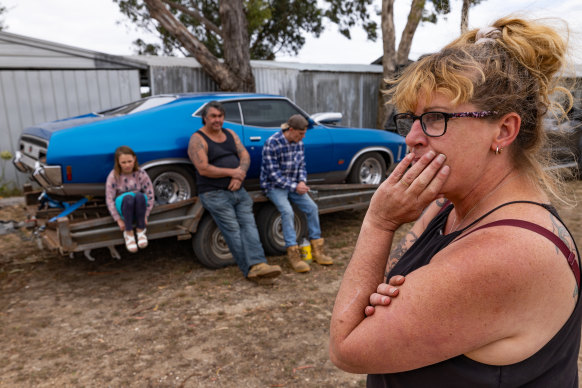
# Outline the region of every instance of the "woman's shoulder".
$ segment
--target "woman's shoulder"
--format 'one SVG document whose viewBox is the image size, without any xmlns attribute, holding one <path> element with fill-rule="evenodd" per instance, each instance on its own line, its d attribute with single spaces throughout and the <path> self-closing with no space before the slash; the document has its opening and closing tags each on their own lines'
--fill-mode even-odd
<svg viewBox="0 0 582 388">
<path fill-rule="evenodd" d="M 464 232 L 443 251 L 451 261 L 458 260 L 458 264 L 476 271 L 475 273 L 497 273 L 498 281 L 510 281 L 518 277 L 525 284 L 539 284 L 548 281 L 553 282 L 568 278 L 574 280 L 566 255 L 557 248 L 562 241 L 577 257 L 576 247 L 573 238 L 568 232 L 564 224 L 551 212 L 544 207 L 531 203 L 516 203 L 489 214 L 479 222 Z M 538 277 L 545 273 L 543 282 Z M 465 261 L 467 257 L 471 257 L 470 261 Z M 546 284 L 550 289 L 552 284 Z"/>
<path fill-rule="evenodd" d="M 481 230 L 506 226 L 522 230 L 531 231 L 536 228 L 527 225 L 535 225 L 548 230 L 558 236 L 562 237 L 566 228 L 557 211 L 551 204 L 545 202 L 529 201 L 526 200 L 522 201 L 512 201 L 504 203 L 487 212 L 465 228 L 464 234 L 471 234 Z M 519 220 L 515 223 L 511 220 Z"/>
<path fill-rule="evenodd" d="M 513 324 L 508 326 L 495 320 L 495 324 L 507 331 L 509 341 L 501 339 L 469 354 L 470 358 L 485 363 L 509 363 L 534 353 L 546 344 L 569 318 L 576 303 L 578 292 L 575 273 L 571 269 L 566 256 L 559 250 L 554 242 L 533 229 L 496 222 L 509 219 L 522 220 L 545 229 L 558 237 L 577 255 L 573 240 L 564 227 L 553 215 L 542 207 L 529 209 L 526 204 L 519 204 L 512 210 L 507 210 L 487 219 L 482 225 L 495 222 L 494 226 L 480 229 L 454 242 L 434 257 L 433 263 L 445 268 L 447 275 L 458 279 L 457 286 L 464 290 L 477 289 L 488 298 L 483 299 L 481 307 L 495 314 L 500 311 L 511 312 L 497 317 Z M 511 342 L 517 344 L 511 352 L 499 351 Z M 533 319 L 533 317 L 547 317 L 544 319 Z"/>
</svg>

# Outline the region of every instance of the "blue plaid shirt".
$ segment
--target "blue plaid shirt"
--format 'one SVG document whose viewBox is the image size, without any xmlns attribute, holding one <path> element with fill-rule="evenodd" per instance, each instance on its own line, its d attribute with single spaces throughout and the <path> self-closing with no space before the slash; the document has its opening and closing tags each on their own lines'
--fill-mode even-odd
<svg viewBox="0 0 582 388">
<path fill-rule="evenodd" d="M 260 185 L 265 193 L 274 188 L 286 189 L 291 192 L 295 192 L 298 183 L 302 181 L 306 183 L 307 177 L 305 164 L 304 147 L 303 142 L 291 143 L 285 138 L 281 130 L 268 138 L 264 145 L 262 153 L 262 160 L 260 176 Z"/>
</svg>

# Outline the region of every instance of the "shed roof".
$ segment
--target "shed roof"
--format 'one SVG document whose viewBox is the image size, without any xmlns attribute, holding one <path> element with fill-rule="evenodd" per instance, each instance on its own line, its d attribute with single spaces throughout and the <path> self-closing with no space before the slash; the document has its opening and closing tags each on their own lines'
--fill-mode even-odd
<svg viewBox="0 0 582 388">
<path fill-rule="evenodd" d="M 147 69 L 147 65 L 142 62 L 121 56 L 117 56 L 70 46 L 6 32 L 0 30 L 0 69 L 74 69 Z"/>
<path fill-rule="evenodd" d="M 382 65 L 338 64 L 320 64 L 306 63 L 282 62 L 263 60 L 251 60 L 251 65 L 253 68 L 290 69 L 288 70 L 307 71 L 335 72 L 382 73 Z M 175 57 L 153 56 L 139 56 L 126 56 L 125 58 L 141 62 L 153 67 L 184 67 L 201 68 L 201 66 L 193 57 Z"/>
</svg>

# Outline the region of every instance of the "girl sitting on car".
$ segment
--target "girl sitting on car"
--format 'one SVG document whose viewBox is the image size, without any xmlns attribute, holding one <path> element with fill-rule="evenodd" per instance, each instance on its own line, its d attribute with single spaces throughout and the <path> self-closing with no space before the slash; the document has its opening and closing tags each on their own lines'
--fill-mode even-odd
<svg viewBox="0 0 582 388">
<path fill-rule="evenodd" d="M 154 204 L 153 184 L 146 172 L 138 166 L 137 156 L 129 146 L 119 146 L 115 152 L 114 168 L 109 174 L 106 181 L 106 204 L 111 215 L 123 232 L 126 247 L 129 252 L 134 253 L 140 248 L 145 248 L 148 244 L 146 233 L 147 220 Z M 133 228 L 134 220 L 136 224 L 137 243 Z"/>
</svg>

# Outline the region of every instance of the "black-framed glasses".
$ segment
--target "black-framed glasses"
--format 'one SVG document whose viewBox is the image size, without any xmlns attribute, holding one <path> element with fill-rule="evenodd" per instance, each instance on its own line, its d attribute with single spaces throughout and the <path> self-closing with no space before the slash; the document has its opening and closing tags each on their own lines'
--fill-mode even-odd
<svg viewBox="0 0 582 388">
<path fill-rule="evenodd" d="M 411 113 L 399 113 L 394 116 L 394 120 L 398 134 L 406 136 L 410 131 L 415 120 L 419 120 L 423 131 L 427 136 L 434 137 L 439 137 L 445 134 L 448 120 L 452 118 L 459 118 L 463 117 L 476 118 L 482 118 L 497 114 L 497 111 L 482 111 L 478 112 L 465 112 L 457 113 L 435 112 L 426 112 L 418 116 Z"/>
</svg>

